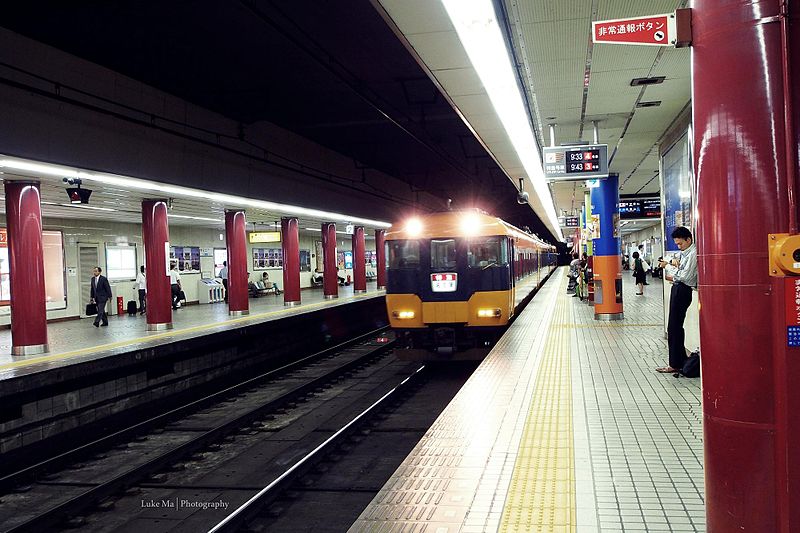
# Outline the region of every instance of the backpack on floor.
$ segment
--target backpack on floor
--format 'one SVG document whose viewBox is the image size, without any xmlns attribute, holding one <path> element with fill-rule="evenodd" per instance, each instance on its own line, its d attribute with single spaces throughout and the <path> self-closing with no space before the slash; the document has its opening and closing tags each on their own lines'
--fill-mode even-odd
<svg viewBox="0 0 800 533">
<path fill-rule="evenodd" d="M 694 352 L 688 357 L 680 371 L 681 375 L 688 378 L 693 378 L 700 377 L 701 373 L 700 356 L 699 352 Z"/>
<path fill-rule="evenodd" d="M 127 314 L 131 316 L 135 315 L 137 311 L 137 305 L 135 301 L 132 300 L 127 302 Z"/>
</svg>

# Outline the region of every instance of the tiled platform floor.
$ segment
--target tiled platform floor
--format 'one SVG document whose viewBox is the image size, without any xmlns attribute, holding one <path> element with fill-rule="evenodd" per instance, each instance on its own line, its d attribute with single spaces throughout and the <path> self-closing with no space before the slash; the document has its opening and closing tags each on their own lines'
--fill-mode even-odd
<svg viewBox="0 0 800 533">
<path fill-rule="evenodd" d="M 0 380 L 128 351 L 133 348 L 160 344 L 167 341 L 204 335 L 235 325 L 272 320 L 317 309 L 321 307 L 342 305 L 363 298 L 382 297 L 386 291 L 376 289 L 376 282 L 368 282 L 367 293 L 354 295 L 353 286 L 339 287 L 339 298 L 325 301 L 322 289 L 303 290 L 301 294 L 302 305 L 288 308 L 283 305 L 283 296 L 269 294 L 249 300 L 250 315 L 243 317 L 229 317 L 227 305 L 222 302 L 211 304 L 185 306 L 173 312 L 174 329 L 163 332 L 146 332 L 146 317 L 141 315 L 131 316 L 123 315 L 109 316 L 109 326 L 98 328 L 92 326 L 93 318 L 52 323 L 48 324 L 49 353 L 29 356 L 11 356 L 11 333 L 10 329 L 0 330 Z"/>
<path fill-rule="evenodd" d="M 632 278 L 624 276 L 625 320 L 617 322 L 595 322 L 592 308 L 565 294 L 566 270 L 561 268 L 540 292 L 357 521 L 350 531 L 434 531 L 438 532 L 531 531 L 542 532 L 705 531 L 699 381 L 654 372 L 666 359 L 660 281 L 652 280 L 645 296 L 636 296 Z"/>
</svg>

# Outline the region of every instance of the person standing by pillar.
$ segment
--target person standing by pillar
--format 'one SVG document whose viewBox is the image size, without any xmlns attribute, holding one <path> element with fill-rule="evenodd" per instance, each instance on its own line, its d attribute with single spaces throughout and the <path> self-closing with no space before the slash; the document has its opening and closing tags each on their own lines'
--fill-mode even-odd
<svg viewBox="0 0 800 533">
<path fill-rule="evenodd" d="M 667 263 L 679 267 L 673 276 L 666 276 L 667 280 L 672 282 L 667 331 L 668 336 L 669 366 L 655 369 L 661 373 L 672 373 L 679 372 L 686 360 L 684 320 L 692 299 L 692 290 L 697 287 L 697 252 L 690 230 L 684 227 L 677 227 L 670 235 L 681 252 L 677 264 L 672 260 L 668 263 L 663 261 L 658 265 L 663 268 Z"/>
<path fill-rule="evenodd" d="M 93 275 L 91 282 L 91 291 L 90 296 L 92 301 L 96 304 L 97 310 L 97 314 L 93 324 L 95 327 L 104 326 L 108 326 L 108 320 L 106 312 L 106 305 L 108 300 L 112 297 L 112 293 L 110 285 L 106 277 L 101 275 L 102 269 L 98 266 L 94 268 Z"/>
<path fill-rule="evenodd" d="M 139 308 L 140 315 L 146 313 L 146 285 L 145 266 L 141 264 L 140 268 L 140 272 L 137 277 L 136 286 L 138 290 Z"/>
<path fill-rule="evenodd" d="M 228 270 L 227 261 L 223 261 L 223 266 L 220 270 L 220 276 L 224 290 L 224 302 L 227 303 L 228 301 Z"/>
<path fill-rule="evenodd" d="M 175 310 L 180 307 L 181 283 L 180 275 L 177 269 L 177 263 L 173 262 L 172 261 L 169 273 L 171 291 L 172 305 L 172 309 Z"/>
</svg>

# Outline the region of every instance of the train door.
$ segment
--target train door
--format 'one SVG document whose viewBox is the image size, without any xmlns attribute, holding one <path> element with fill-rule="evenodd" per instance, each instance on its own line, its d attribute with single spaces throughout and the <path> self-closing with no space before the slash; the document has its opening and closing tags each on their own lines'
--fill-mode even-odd
<svg viewBox="0 0 800 533">
<path fill-rule="evenodd" d="M 80 300 L 80 316 L 85 317 L 86 305 L 90 302 L 91 282 L 94 268 L 99 265 L 99 246 L 95 244 L 79 243 L 78 248 L 79 252 L 79 260 Z"/>
</svg>

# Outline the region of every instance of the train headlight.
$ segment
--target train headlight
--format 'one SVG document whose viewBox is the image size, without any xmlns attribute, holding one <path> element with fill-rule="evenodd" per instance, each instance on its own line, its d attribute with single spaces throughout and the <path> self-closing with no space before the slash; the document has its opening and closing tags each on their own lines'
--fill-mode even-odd
<svg viewBox="0 0 800 533">
<path fill-rule="evenodd" d="M 423 229 L 423 226 L 421 220 L 417 218 L 413 218 L 408 220 L 405 227 L 405 231 L 412 237 L 416 237 L 420 235 Z"/>
<path fill-rule="evenodd" d="M 404 319 L 412 319 L 416 316 L 415 315 L 414 311 L 393 311 L 392 314 L 393 317 L 399 319 L 403 320 Z"/>
<path fill-rule="evenodd" d="M 502 313 L 501 309 L 497 308 L 488 308 L 486 309 L 478 309 L 477 314 L 478 318 L 492 318 L 501 317 Z"/>
</svg>

